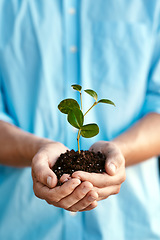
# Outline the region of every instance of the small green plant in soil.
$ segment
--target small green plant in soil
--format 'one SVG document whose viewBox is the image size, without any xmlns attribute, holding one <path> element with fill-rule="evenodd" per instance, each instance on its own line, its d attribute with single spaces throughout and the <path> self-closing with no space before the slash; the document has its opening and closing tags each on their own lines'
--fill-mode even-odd
<svg viewBox="0 0 160 240">
<path fill-rule="evenodd" d="M 74 171 L 81 170 L 91 172 L 105 172 L 104 166 L 105 158 L 101 153 L 95 153 L 87 151 L 80 150 L 80 137 L 89 138 L 96 136 L 99 132 L 99 128 L 96 123 L 84 124 L 84 119 L 85 117 L 91 109 L 100 103 L 110 104 L 114 106 L 116 105 L 109 99 L 102 99 L 98 100 L 98 96 L 96 92 L 91 89 L 87 89 L 83 91 L 91 96 L 94 100 L 94 102 L 91 106 L 85 113 L 83 112 L 82 93 L 82 86 L 75 84 L 70 87 L 79 92 L 80 96 L 80 104 L 74 99 L 70 98 L 62 100 L 58 105 L 58 109 L 63 113 L 67 115 L 67 119 L 70 124 L 78 130 L 77 134 L 78 152 L 73 151 L 75 150 L 68 151 L 64 154 L 61 155 L 52 169 L 57 175 L 58 179 L 65 173 L 69 173 L 71 175 Z"/>
<path fill-rule="evenodd" d="M 115 104 L 110 100 L 106 99 L 102 99 L 98 100 L 98 96 L 96 92 L 93 90 L 89 89 L 83 90 L 92 97 L 93 97 L 95 101 L 94 102 L 92 106 L 84 113 L 83 114 L 82 99 L 82 87 L 79 85 L 72 85 L 71 87 L 75 90 L 76 90 L 80 93 L 81 107 L 80 106 L 76 100 L 72 99 L 66 99 L 60 102 L 60 103 L 58 106 L 58 108 L 62 113 L 67 114 L 67 119 L 70 124 L 74 127 L 78 129 L 77 139 L 78 145 L 78 151 L 80 154 L 80 143 L 79 145 L 80 136 L 84 137 L 85 138 L 90 138 L 96 136 L 99 132 L 99 128 L 97 124 L 93 123 L 85 125 L 83 124 L 84 122 L 84 118 L 91 109 L 98 104 L 101 103 L 111 104 L 115 106 Z"/>
</svg>

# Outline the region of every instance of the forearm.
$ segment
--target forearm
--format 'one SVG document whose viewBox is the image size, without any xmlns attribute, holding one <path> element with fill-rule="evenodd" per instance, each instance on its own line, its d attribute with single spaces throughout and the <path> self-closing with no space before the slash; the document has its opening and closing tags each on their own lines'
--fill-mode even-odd
<svg viewBox="0 0 160 240">
<path fill-rule="evenodd" d="M 131 165 L 136 164 L 154 156 L 158 156 L 160 153 L 160 114 L 152 113 L 147 115 L 138 122 L 130 129 L 129 130 L 113 140 L 119 147 L 121 150 L 123 155 L 124 155 L 126 162 L 126 166 L 130 166 Z"/>
<path fill-rule="evenodd" d="M 0 121 L 0 164 L 8 165 L 12 166 L 21 167 L 30 166 L 33 157 L 42 146 L 46 143 L 51 142 L 50 140 L 45 139 L 37 137 L 34 135 L 26 132 L 12 125 L 2 121 Z"/>
</svg>

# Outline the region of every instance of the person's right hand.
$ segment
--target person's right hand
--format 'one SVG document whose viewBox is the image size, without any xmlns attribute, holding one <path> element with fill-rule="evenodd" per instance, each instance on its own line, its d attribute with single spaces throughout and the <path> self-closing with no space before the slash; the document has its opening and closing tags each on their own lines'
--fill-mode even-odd
<svg viewBox="0 0 160 240">
<path fill-rule="evenodd" d="M 35 195 L 39 198 L 43 199 L 47 201 L 47 203 L 51 204 L 57 207 L 63 208 L 70 211 L 80 211 L 91 210 L 97 206 L 96 198 L 97 200 L 98 196 L 96 192 L 92 190 L 94 186 L 89 182 L 85 181 L 81 183 L 81 181 L 77 178 L 72 178 L 63 183 L 61 186 L 57 186 L 57 178 L 55 174 L 51 169 L 60 155 L 62 153 L 66 152 L 67 148 L 62 144 L 58 142 L 50 142 L 43 145 L 38 152 L 34 157 L 32 161 L 32 168 L 33 188 Z"/>
</svg>

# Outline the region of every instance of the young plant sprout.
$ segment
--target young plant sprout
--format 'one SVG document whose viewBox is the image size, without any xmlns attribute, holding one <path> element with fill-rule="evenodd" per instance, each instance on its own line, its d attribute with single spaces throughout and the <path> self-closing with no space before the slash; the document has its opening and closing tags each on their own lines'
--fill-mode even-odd
<svg viewBox="0 0 160 240">
<path fill-rule="evenodd" d="M 98 96 L 96 92 L 94 90 L 90 89 L 83 90 L 92 97 L 93 97 L 95 101 L 94 102 L 92 106 L 84 113 L 83 114 L 82 99 L 82 87 L 79 85 L 75 84 L 70 86 L 72 87 L 72 88 L 80 93 L 81 108 L 77 101 L 71 98 L 66 99 L 62 100 L 58 106 L 58 108 L 62 113 L 67 114 L 67 119 L 70 124 L 74 127 L 78 129 L 77 139 L 78 145 L 78 151 L 80 154 L 80 143 L 79 145 L 80 136 L 84 137 L 85 138 L 90 138 L 95 136 L 99 133 L 99 129 L 98 125 L 94 123 L 83 125 L 84 121 L 84 118 L 89 111 L 95 106 L 99 103 L 103 103 L 110 104 L 115 106 L 115 105 L 111 100 L 107 99 L 102 99 L 98 100 Z"/>
</svg>

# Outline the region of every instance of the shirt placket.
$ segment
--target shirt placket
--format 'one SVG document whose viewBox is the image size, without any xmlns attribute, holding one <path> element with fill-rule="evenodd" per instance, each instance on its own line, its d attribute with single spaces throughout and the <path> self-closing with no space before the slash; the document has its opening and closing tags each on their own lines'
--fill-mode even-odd
<svg viewBox="0 0 160 240">
<path fill-rule="evenodd" d="M 79 62 L 80 56 L 80 46 L 79 41 L 80 37 L 79 16 L 79 12 L 80 2 L 77 0 L 64 0 L 64 8 L 63 6 L 64 12 L 63 11 L 64 17 L 64 58 L 65 56 L 64 67 L 65 71 L 64 72 L 65 97 L 66 98 L 73 98 L 77 100 L 79 103 L 79 94 L 78 92 L 71 89 L 71 85 L 74 84 L 79 84 L 80 82 L 80 66 Z M 68 147 L 75 150 L 77 149 L 77 144 L 76 140 L 77 136 L 77 129 L 73 128 L 69 123 L 66 123 L 66 137 L 65 142 L 67 146 Z"/>
<path fill-rule="evenodd" d="M 79 9 L 78 4 L 79 6 L 78 0 L 65 0 L 65 13 L 64 11 L 65 19 L 64 23 L 65 27 L 65 50 L 66 58 L 65 56 L 66 63 L 65 61 L 66 67 L 65 65 L 66 72 L 65 70 L 66 76 L 66 80 L 70 85 L 74 83 L 78 83 L 79 81 L 79 68 L 78 64 L 79 60 L 79 15 Z"/>
<path fill-rule="evenodd" d="M 74 98 L 78 100 L 79 96 L 77 92 L 72 90 L 70 87 L 73 84 L 80 84 L 80 78 L 79 56 L 80 52 L 79 45 L 79 4 L 79 0 L 64 0 L 64 18 L 65 44 L 65 70 L 64 83 L 66 87 L 65 92 L 65 98 Z M 74 239 L 78 240 L 82 239 L 82 226 L 81 222 L 82 214 L 80 213 L 74 213 L 64 210 L 64 221 L 65 219 L 64 228 L 64 239 L 67 240 Z M 70 124 L 66 123 L 66 142 L 68 147 L 76 150 L 77 146 L 76 138 L 77 132 Z"/>
</svg>

